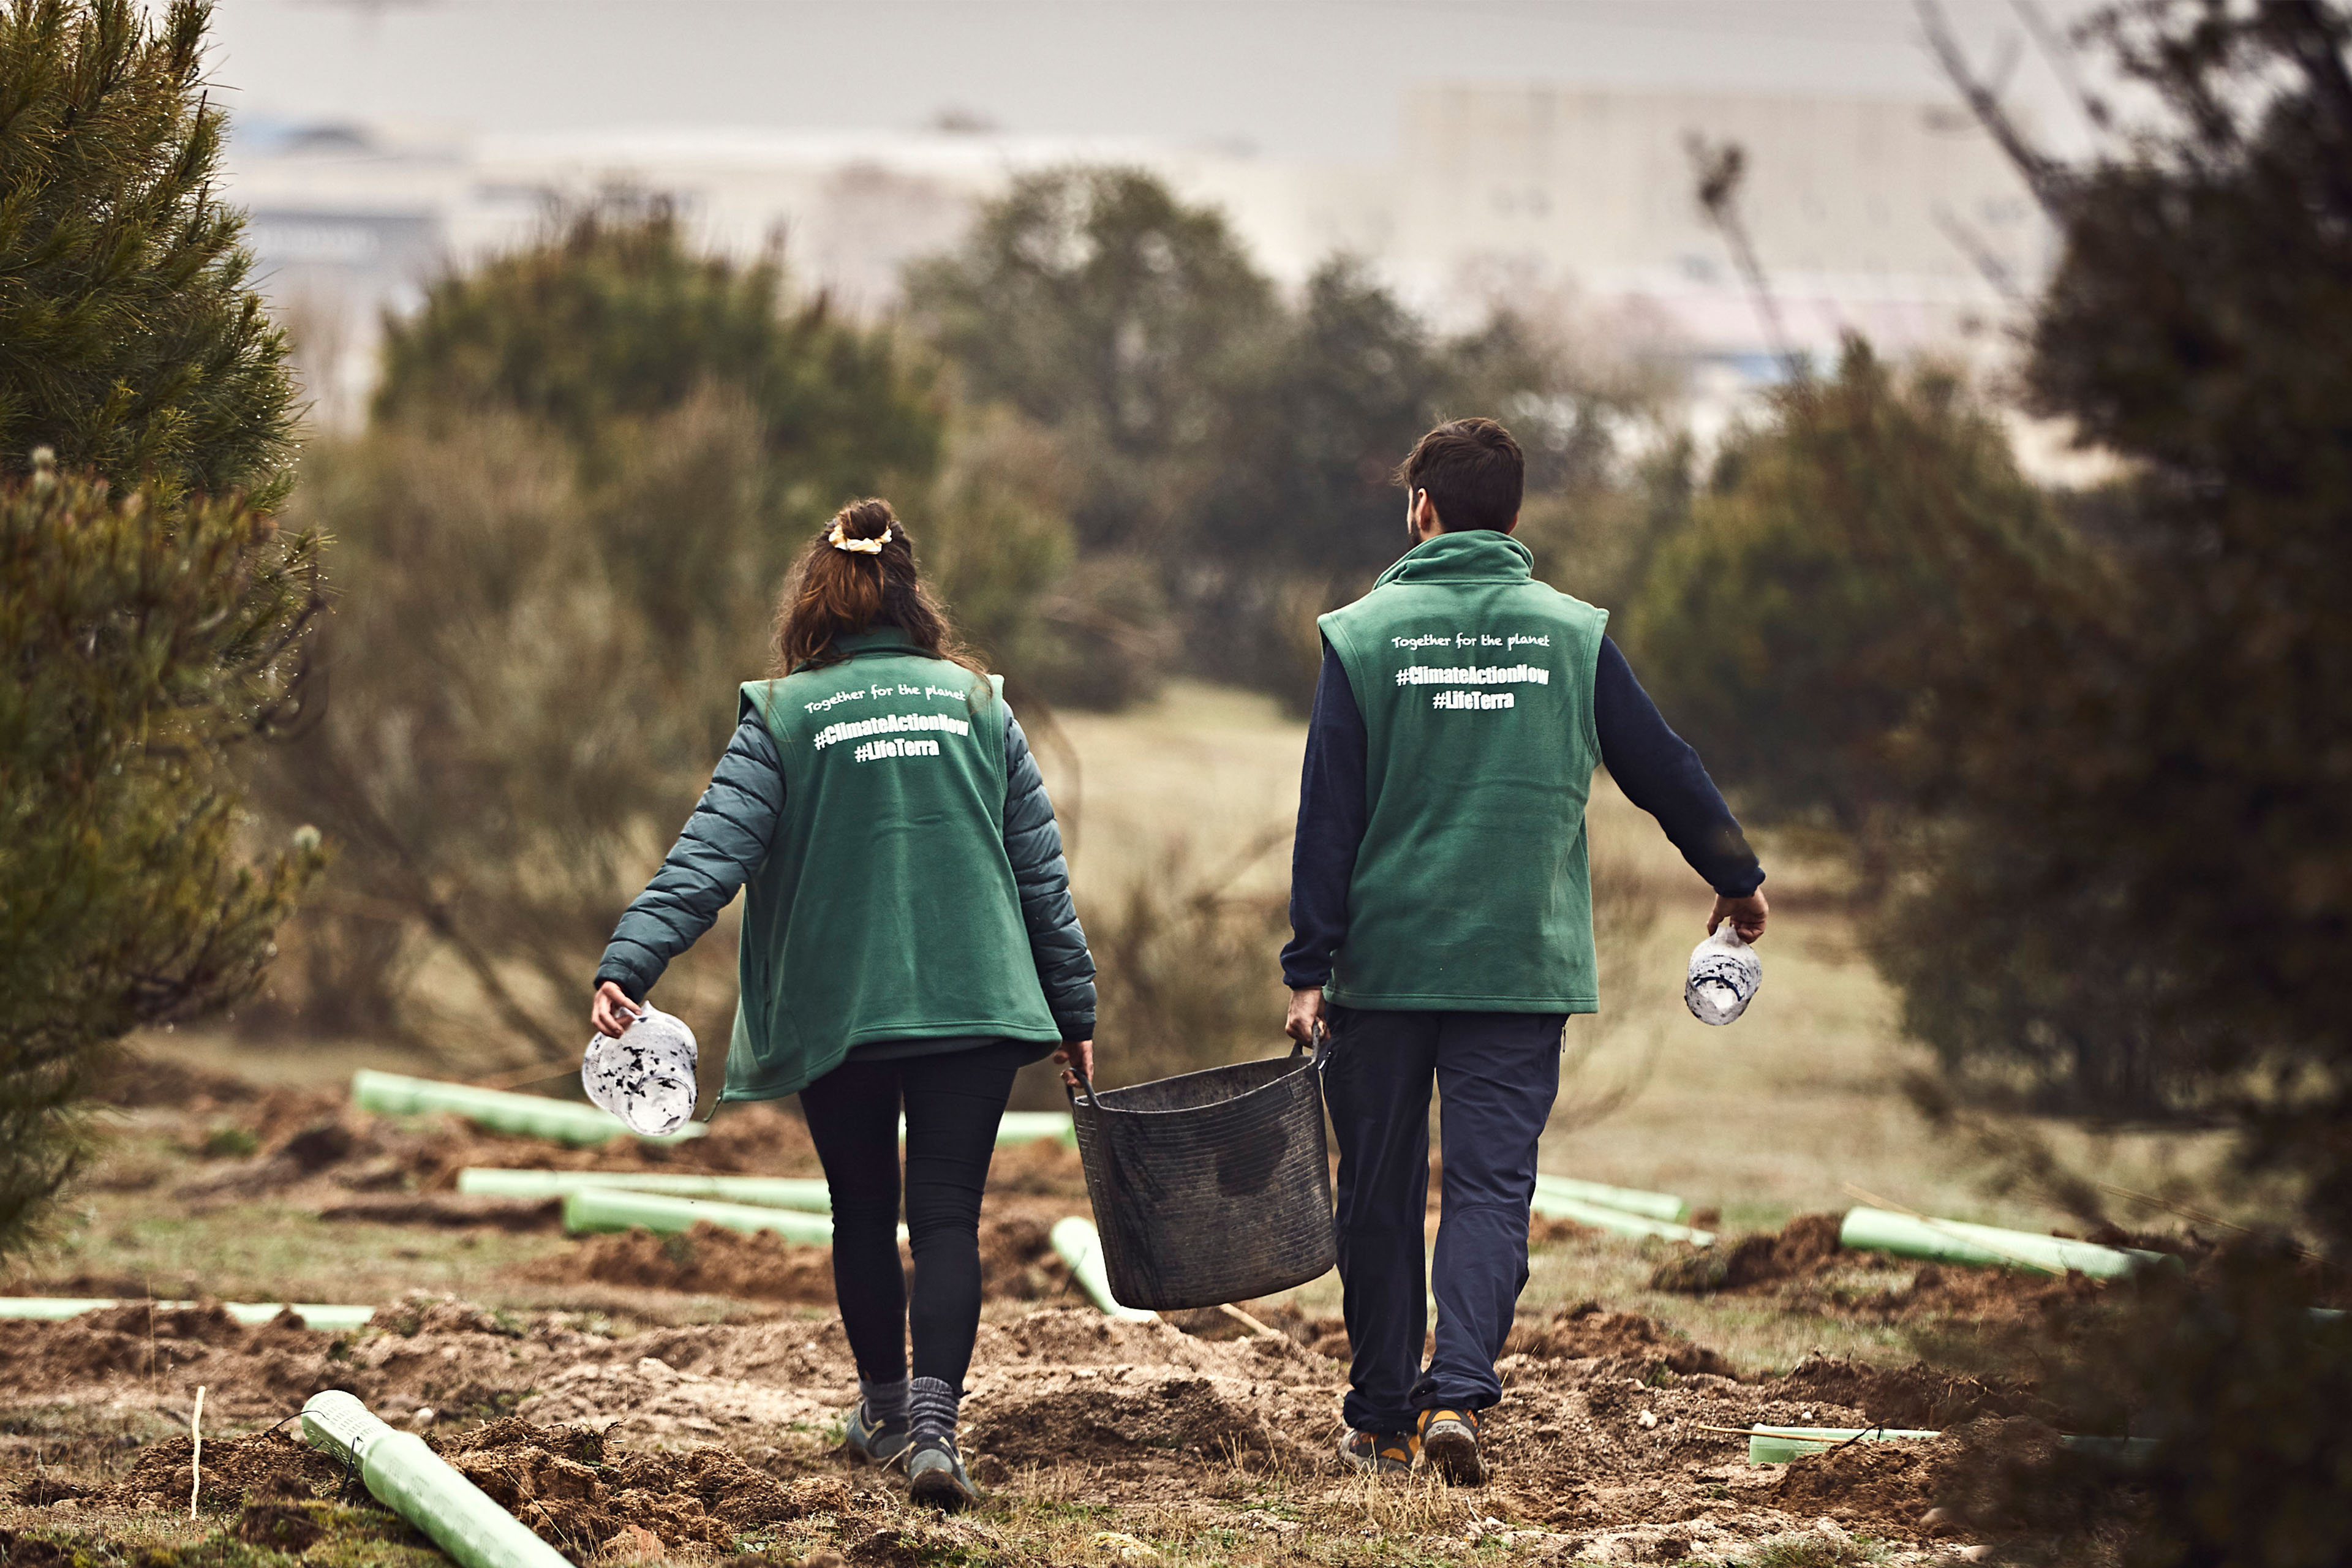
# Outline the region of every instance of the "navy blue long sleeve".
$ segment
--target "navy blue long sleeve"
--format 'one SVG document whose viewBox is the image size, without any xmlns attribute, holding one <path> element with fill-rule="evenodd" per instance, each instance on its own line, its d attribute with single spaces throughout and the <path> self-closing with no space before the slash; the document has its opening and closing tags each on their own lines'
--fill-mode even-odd
<svg viewBox="0 0 2352 1568">
<path fill-rule="evenodd" d="M 1294 938 L 1281 954 L 1286 984 L 1295 989 L 1325 984 L 1347 928 L 1348 900 L 1355 862 L 1368 823 L 1366 727 L 1343 668 L 1327 645 L 1316 693 L 1303 769 L 1294 853 L 1291 910 Z M 1670 729 L 1612 639 L 1604 637 L 1599 651 L 1592 700 L 1603 764 L 1629 799 L 1652 815 L 1691 867 L 1720 894 L 1735 898 L 1754 892 L 1765 879 L 1760 864 L 1694 749 Z"/>
</svg>

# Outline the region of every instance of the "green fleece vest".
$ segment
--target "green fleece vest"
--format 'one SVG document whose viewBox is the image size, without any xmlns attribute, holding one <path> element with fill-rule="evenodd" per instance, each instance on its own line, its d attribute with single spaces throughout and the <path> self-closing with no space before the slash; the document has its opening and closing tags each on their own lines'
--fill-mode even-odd
<svg viewBox="0 0 2352 1568">
<path fill-rule="evenodd" d="M 1369 821 L 1351 879 L 1346 934 L 1336 954 L 1330 998 L 1367 1009 L 1581 1013 L 1598 1009 L 1584 811 L 1600 752 L 1592 710 L 1593 679 L 1607 614 L 1533 580 L 1528 550 L 1496 531 L 1444 532 L 1416 546 L 1381 576 L 1365 598 L 1319 619 L 1322 635 L 1342 664 L 1367 726 Z"/>
<path fill-rule="evenodd" d="M 967 1036 L 1053 1042 L 1059 1037 L 1036 973 L 1003 837 L 1007 711 L 997 681 L 919 652 L 892 628 L 836 640 L 846 660 L 741 687 L 743 715 L 760 714 L 779 752 L 784 781 L 783 810 L 769 856 L 747 886 L 739 958 L 740 990 L 722 1099 L 746 1101 L 790 1095 L 833 1069 L 854 1047 L 878 1040 Z"/>
</svg>

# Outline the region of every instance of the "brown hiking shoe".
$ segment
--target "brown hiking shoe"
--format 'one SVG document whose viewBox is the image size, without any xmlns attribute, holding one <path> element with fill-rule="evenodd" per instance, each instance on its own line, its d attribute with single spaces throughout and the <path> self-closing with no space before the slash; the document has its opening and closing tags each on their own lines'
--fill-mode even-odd
<svg viewBox="0 0 2352 1568">
<path fill-rule="evenodd" d="M 1481 1486 L 1486 1479 L 1486 1467 L 1480 1453 L 1478 1413 L 1472 1410 L 1435 1408 L 1423 1411 L 1418 1423 L 1419 1446 L 1424 1460 L 1450 1485 Z"/>
<path fill-rule="evenodd" d="M 1344 1435 L 1336 1450 L 1342 1463 L 1361 1473 L 1408 1473 L 1412 1467 L 1419 1444 L 1411 1434 L 1379 1434 L 1349 1427 Z"/>
</svg>

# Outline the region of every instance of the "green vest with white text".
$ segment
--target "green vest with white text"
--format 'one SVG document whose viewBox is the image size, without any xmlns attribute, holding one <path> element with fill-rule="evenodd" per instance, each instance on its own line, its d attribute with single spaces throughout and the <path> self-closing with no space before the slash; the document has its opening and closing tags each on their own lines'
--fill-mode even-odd
<svg viewBox="0 0 2352 1568">
<path fill-rule="evenodd" d="M 739 957 L 740 988 L 723 1099 L 746 1101 L 791 1095 L 837 1066 L 853 1047 L 874 1041 L 967 1036 L 1047 1042 L 1060 1037 L 1037 977 L 1003 835 L 1007 712 L 997 679 L 920 653 L 893 627 L 835 639 L 844 661 L 740 688 L 743 716 L 760 715 L 777 747 L 785 784 L 782 813 L 767 858 L 747 885 Z"/>
<path fill-rule="evenodd" d="M 1584 1013 L 1599 1006 L 1584 812 L 1600 752 L 1592 709 L 1593 680 L 1607 614 L 1534 580 L 1528 549 L 1496 531 L 1442 532 L 1416 546 L 1382 574 L 1365 598 L 1320 618 L 1322 635 L 1342 665 L 1367 728 L 1367 827 L 1350 882 L 1346 934 L 1337 952 L 1328 994 L 1337 1003 L 1366 1009 Z"/>
</svg>

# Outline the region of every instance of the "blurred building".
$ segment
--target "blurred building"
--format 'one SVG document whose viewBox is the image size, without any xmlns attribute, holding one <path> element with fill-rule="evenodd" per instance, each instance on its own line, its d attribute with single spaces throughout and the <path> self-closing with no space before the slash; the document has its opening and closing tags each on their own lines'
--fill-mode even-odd
<svg viewBox="0 0 2352 1568">
<path fill-rule="evenodd" d="M 2028 289 L 2045 264 L 2046 235 L 2020 184 L 1983 135 L 1955 111 L 1927 103 L 1438 84 L 1409 94 L 1394 164 L 1320 165 L 1260 158 L 1242 150 L 1147 142 L 1034 137 L 962 128 L 897 134 L 646 129 L 479 137 L 436 129 L 243 123 L 230 153 L 231 191 L 248 207 L 266 287 L 296 330 L 318 415 L 342 423 L 363 407 L 383 312 L 411 309 L 437 268 L 526 240 L 558 205 L 613 191 L 669 195 L 707 243 L 745 256 L 779 242 L 799 279 L 860 315 L 890 308 L 905 262 L 953 245 L 980 206 L 1025 172 L 1074 163 L 1131 163 L 1154 171 L 1187 199 L 1219 205 L 1270 276 L 1294 286 L 1335 250 L 1360 256 L 1414 304 L 1442 321 L 1467 320 L 1500 293 L 1633 308 L 1654 351 L 1690 357 L 1736 384 L 1770 374 L 1778 345 L 1696 205 L 1688 139 L 1738 142 L 1750 169 L 1741 205 L 1778 298 L 1790 348 L 1822 353 L 1852 327 L 1895 351 L 1963 350 L 2001 310 L 2001 279 Z"/>
<path fill-rule="evenodd" d="M 1571 282 L 1594 299 L 1648 301 L 1696 353 L 1740 361 L 1772 350 L 1754 300 L 1696 201 L 1693 141 L 1741 147 L 1748 170 L 1738 202 L 1794 351 L 1829 352 L 1850 328 L 1896 352 L 1956 347 L 2002 310 L 2004 294 L 2031 289 L 2046 265 L 2049 234 L 2017 174 L 1972 121 L 1955 108 L 1915 101 L 1450 85 L 1423 88 L 1408 96 L 1395 191 L 1395 237 L 1382 260 L 1411 293 L 1436 304 L 1463 298 L 1493 275 Z"/>
</svg>

